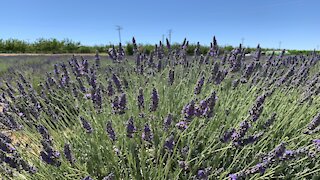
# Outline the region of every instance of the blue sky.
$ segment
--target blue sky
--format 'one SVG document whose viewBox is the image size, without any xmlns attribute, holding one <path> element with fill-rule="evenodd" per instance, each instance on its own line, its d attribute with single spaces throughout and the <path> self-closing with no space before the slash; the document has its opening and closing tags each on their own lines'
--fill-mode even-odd
<svg viewBox="0 0 320 180">
<path fill-rule="evenodd" d="M 210 0 L 166 0 L 162 1 L 134 0 L 109 1 L 105 0 L 79 0 L 75 1 L 67 0 L 0 0 L 0 39 L 16 38 L 32 42 L 40 37 L 62 39 L 69 38 L 87 45 L 118 43 L 118 34 L 115 26 L 120 25 L 124 28 L 121 32 L 123 42 L 130 41 L 134 35 L 138 43 L 155 43 L 162 39 L 162 35 L 167 36 L 168 29 L 173 29 L 172 42 L 181 42 L 185 36 L 192 44 L 198 41 L 202 44 L 209 44 L 214 34 L 220 45 L 238 45 L 243 37 L 245 46 L 255 47 L 259 42 L 262 47 L 278 48 L 281 40 L 281 48 L 294 49 L 313 49 L 320 45 L 320 14 L 319 10 L 320 0 L 226 0 L 222 1 Z"/>
</svg>

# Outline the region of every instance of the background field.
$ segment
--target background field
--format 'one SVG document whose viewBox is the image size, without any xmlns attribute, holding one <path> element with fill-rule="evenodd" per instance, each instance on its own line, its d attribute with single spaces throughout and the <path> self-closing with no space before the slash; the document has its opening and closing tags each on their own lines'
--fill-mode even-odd
<svg viewBox="0 0 320 180">
<path fill-rule="evenodd" d="M 241 66 L 236 71 L 236 60 L 224 60 L 224 56 L 210 57 L 208 62 L 201 62 L 201 56 L 187 56 L 186 61 L 182 58 L 168 58 L 150 60 L 148 56 L 140 62 L 144 65 L 144 73 L 138 72 L 136 56 L 130 56 L 118 63 L 113 62 L 108 56 L 100 56 L 100 66 L 96 67 L 97 61 L 93 55 L 87 56 L 54 55 L 50 56 L 18 56 L 0 57 L 0 86 L 8 101 L 2 100 L 2 105 L 8 112 L 23 128 L 11 128 L 4 125 L 1 131 L 13 139 L 11 145 L 17 149 L 12 152 L 6 152 L 8 157 L 14 157 L 15 152 L 38 170 L 34 173 L 29 173 L 20 166 L 14 167 L 3 160 L 0 173 L 3 177 L 18 179 L 81 179 L 89 176 L 94 179 L 101 179 L 111 174 L 115 179 L 223 179 L 231 178 L 266 179 L 275 178 L 298 179 L 316 179 L 320 177 L 319 153 L 313 141 L 320 137 L 318 132 L 306 134 L 310 123 L 317 115 L 320 109 L 319 84 L 319 56 L 312 55 L 289 60 L 294 56 L 274 57 L 271 62 L 275 63 L 267 65 L 269 56 L 262 56 L 259 61 L 255 61 L 253 56 L 241 58 Z M 37 131 L 40 125 L 44 125 L 53 141 L 52 147 L 61 154 L 49 164 L 40 159 L 40 151 L 46 151 L 42 142 L 45 136 Z M 193 100 L 199 109 L 201 100 L 211 98 L 213 90 L 216 96 L 212 115 L 188 115 L 185 109 Z M 87 92 L 80 92 L 81 88 L 69 62 L 74 62 L 75 58 L 81 64 L 86 58 L 91 69 L 80 76 Z M 116 97 L 121 98 L 126 93 L 125 114 L 114 113 L 114 101 Z M 66 143 L 70 143 L 75 162 L 70 163 L 64 152 Z M 128 138 L 128 120 L 133 117 L 136 130 L 132 138 Z M 66 64 L 70 80 L 69 85 L 59 85 L 64 78 L 62 64 Z M 142 88 L 146 107 L 139 109 L 137 99 L 139 88 Z M 141 138 L 147 123 L 153 136 L 150 142 Z M 225 137 L 226 132 L 233 129 L 239 134 L 244 131 L 244 135 L 238 139 Z M 154 103 L 154 87 L 159 97 L 159 104 L 155 111 L 149 111 L 150 104 Z M 111 121 L 117 140 L 110 139 L 110 132 L 106 131 L 106 123 Z M 89 122 L 93 132 L 88 134 L 80 119 L 81 116 Z M 32 101 L 33 94 L 41 107 L 36 116 L 32 113 L 36 103 Z M 9 82 L 13 88 L 15 99 L 10 98 L 5 82 Z M 118 75 L 122 88 L 122 92 L 117 90 L 113 75 Z M 172 123 L 165 129 L 165 118 L 172 113 Z M 256 166 L 269 156 L 273 162 L 263 166 Z M 252 62 L 255 67 L 246 79 L 244 75 Z M 168 82 L 170 70 L 174 70 L 174 79 L 172 85 Z M 46 88 L 45 83 L 49 81 L 47 77 L 52 77 L 56 82 Z M 114 95 L 108 96 L 109 81 L 113 85 Z M 195 93 L 195 88 L 200 86 L 201 77 L 205 77 L 199 93 Z M 101 108 L 97 99 L 91 98 L 101 92 Z M 27 95 L 22 95 L 17 83 L 21 83 Z M 244 121 L 249 122 L 250 126 L 247 130 L 242 130 Z M 277 152 L 277 148 L 283 148 L 276 157 L 271 158 L 272 154 Z M 56 63 L 59 70 L 59 76 L 55 75 L 54 67 Z M 171 135 L 174 143 L 172 149 L 169 147 Z M 252 120 L 254 114 L 258 116 L 258 120 Z M 265 95 L 265 102 L 258 99 Z M 303 68 L 307 68 L 307 73 L 302 73 Z M 53 114 L 48 113 L 48 109 L 53 109 Z M 78 95 L 74 95 L 74 89 L 78 90 Z M 20 72 L 27 82 L 21 79 Z M 270 121 L 275 112 L 274 121 Z M 187 127 L 178 123 L 184 122 Z M 159 61 L 163 62 L 159 69 Z M 7 119 L 2 115 L 1 120 Z M 290 155 L 289 151 L 296 153 Z M 54 164 L 60 161 L 60 165 Z M 223 77 L 220 82 L 219 76 Z"/>
</svg>

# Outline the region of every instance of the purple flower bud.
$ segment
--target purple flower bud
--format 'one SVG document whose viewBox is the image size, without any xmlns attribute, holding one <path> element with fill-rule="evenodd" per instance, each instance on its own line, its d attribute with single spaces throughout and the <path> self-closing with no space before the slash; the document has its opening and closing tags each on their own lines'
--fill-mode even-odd
<svg viewBox="0 0 320 180">
<path fill-rule="evenodd" d="M 232 135 L 235 131 L 235 129 L 233 128 L 229 130 L 228 130 L 224 133 L 220 139 L 220 141 L 224 143 L 228 141 L 231 137 Z"/>
<path fill-rule="evenodd" d="M 248 130 L 250 126 L 250 123 L 249 125 L 248 121 L 245 120 L 241 122 L 238 130 L 233 133 L 232 136 L 231 135 L 233 141 L 237 141 L 244 137 L 244 136 Z"/>
<path fill-rule="evenodd" d="M 187 129 L 188 125 L 187 122 L 183 121 L 178 122 L 175 126 L 178 128 L 178 129 L 183 130 Z"/>
<path fill-rule="evenodd" d="M 159 97 L 158 92 L 156 88 L 153 88 L 151 96 L 151 100 L 150 109 L 149 107 L 150 112 L 156 111 L 158 107 L 159 101 Z"/>
<path fill-rule="evenodd" d="M 320 125 L 320 113 L 318 113 L 308 125 L 308 130 L 313 130 L 318 126 Z"/>
<path fill-rule="evenodd" d="M 117 139 L 116 136 L 115 131 L 113 130 L 111 121 L 108 121 L 106 125 L 106 131 L 108 134 L 109 138 L 113 141 L 115 141 Z"/>
<path fill-rule="evenodd" d="M 40 134 L 41 134 L 43 139 L 50 140 L 51 140 L 51 138 L 49 134 L 47 129 L 44 127 L 46 126 L 44 126 L 40 124 L 41 125 L 38 125 L 37 129 Z"/>
<path fill-rule="evenodd" d="M 67 160 L 72 164 L 74 164 L 75 160 L 71 151 L 71 147 L 70 144 L 66 143 L 64 146 L 64 154 Z"/>
<path fill-rule="evenodd" d="M 80 117 L 81 122 L 83 127 L 86 131 L 88 133 L 92 133 L 93 131 L 93 129 L 90 123 L 82 117 Z"/>
<path fill-rule="evenodd" d="M 312 141 L 317 151 L 320 152 L 320 139 L 316 139 Z"/>
<path fill-rule="evenodd" d="M 207 180 L 208 178 L 208 172 L 206 170 L 200 169 L 199 171 L 198 169 L 197 175 L 197 179 L 202 180 Z"/>
<path fill-rule="evenodd" d="M 138 106 L 138 107 L 140 111 L 144 109 L 144 99 L 143 90 L 140 86 L 139 91 L 139 93 L 137 98 Z"/>
<path fill-rule="evenodd" d="M 285 152 L 286 148 L 285 150 L 285 142 L 284 144 L 283 142 L 279 144 L 275 149 L 270 152 L 269 152 L 267 157 L 264 157 L 264 161 L 269 162 L 267 163 L 272 163 L 270 162 L 274 161 L 274 159 L 282 157 Z"/>
<path fill-rule="evenodd" d="M 170 125 L 171 125 L 173 117 L 172 114 L 168 114 L 168 115 L 164 120 L 164 124 L 163 125 L 165 130 L 168 130 Z"/>
<path fill-rule="evenodd" d="M 134 125 L 134 120 L 132 116 L 131 116 L 128 121 L 127 124 L 127 137 L 132 138 L 133 138 L 133 135 L 136 131 L 136 127 Z"/>
<path fill-rule="evenodd" d="M 57 160 L 55 160 L 57 159 L 49 155 L 44 151 L 41 151 L 40 154 L 41 159 L 48 164 L 53 165 L 59 167 L 61 164 L 61 162 Z"/>
<path fill-rule="evenodd" d="M 12 139 L 8 136 L 5 134 L 1 132 L 0 133 L 0 140 L 2 140 L 7 143 L 11 143 L 12 141 Z"/>
<path fill-rule="evenodd" d="M 229 176 L 230 180 L 238 180 L 239 178 L 237 174 L 230 174 Z"/>
<path fill-rule="evenodd" d="M 179 167 L 184 170 L 185 170 L 185 171 L 189 169 L 189 166 L 187 162 L 183 161 L 178 161 Z"/>
<path fill-rule="evenodd" d="M 169 76 L 168 81 L 170 85 L 172 85 L 174 81 L 174 69 L 170 69 L 169 72 Z"/>
<path fill-rule="evenodd" d="M 122 93 L 119 101 L 119 114 L 124 114 L 126 109 L 127 109 L 126 104 L 127 106 L 126 94 L 124 93 Z"/>
<path fill-rule="evenodd" d="M 249 168 L 246 170 L 245 171 L 245 175 L 255 174 L 259 172 L 260 174 L 264 174 L 264 173 L 266 169 L 268 164 L 264 162 L 263 163 L 259 163 L 254 166 Z"/>
<path fill-rule="evenodd" d="M 172 134 L 167 138 L 166 138 L 164 146 L 168 151 L 172 152 L 174 148 L 175 143 L 174 140 L 174 135 Z"/>
<path fill-rule="evenodd" d="M 142 139 L 146 141 L 151 143 L 153 139 L 153 134 L 150 128 L 149 124 L 145 124 L 143 133 L 142 134 Z"/>
<path fill-rule="evenodd" d="M 86 177 L 81 180 L 93 180 L 90 176 L 86 176 Z"/>
<path fill-rule="evenodd" d="M 195 114 L 195 103 L 193 99 L 192 101 L 185 106 L 182 111 L 183 115 L 184 113 L 184 118 L 187 120 L 191 120 Z"/>
<path fill-rule="evenodd" d="M 110 80 L 108 80 L 107 93 L 108 96 L 110 97 L 114 95 L 115 94 L 112 83 Z"/>
<path fill-rule="evenodd" d="M 113 74 L 112 77 L 112 79 L 117 88 L 118 92 L 121 93 L 123 92 L 121 82 L 119 78 L 116 74 Z"/>
<path fill-rule="evenodd" d="M 203 75 L 198 81 L 194 89 L 194 94 L 196 95 L 200 94 L 201 90 L 205 80 L 205 78 Z"/>
<path fill-rule="evenodd" d="M 13 153 L 16 149 L 10 144 L 6 142 L 2 139 L 0 139 L 0 150 L 1 150 L 8 153 Z"/>
</svg>

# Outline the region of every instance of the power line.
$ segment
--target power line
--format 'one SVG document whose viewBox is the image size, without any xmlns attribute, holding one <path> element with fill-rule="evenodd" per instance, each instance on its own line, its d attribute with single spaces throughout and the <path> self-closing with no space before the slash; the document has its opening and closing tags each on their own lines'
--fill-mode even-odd
<svg viewBox="0 0 320 180">
<path fill-rule="evenodd" d="M 280 40 L 279 42 L 279 49 L 280 51 L 281 47 L 282 42 Z"/>
<path fill-rule="evenodd" d="M 162 34 L 162 43 L 164 43 L 164 36 L 166 35 Z"/>
<path fill-rule="evenodd" d="M 118 30 L 119 37 L 119 41 L 121 44 L 121 31 L 123 28 L 121 26 L 117 25 L 116 28 L 117 32 Z"/>
<path fill-rule="evenodd" d="M 168 31 L 169 41 L 171 45 L 171 39 L 172 29 L 169 29 Z"/>
</svg>

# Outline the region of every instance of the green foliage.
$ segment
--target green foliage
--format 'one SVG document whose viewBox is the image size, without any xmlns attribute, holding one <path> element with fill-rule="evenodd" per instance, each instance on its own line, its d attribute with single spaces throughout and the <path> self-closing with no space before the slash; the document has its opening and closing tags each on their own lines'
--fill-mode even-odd
<svg viewBox="0 0 320 180">
<path fill-rule="evenodd" d="M 133 45 L 129 43 L 127 43 L 126 48 L 126 54 L 129 55 L 133 55 L 134 51 L 133 53 Z"/>
<path fill-rule="evenodd" d="M 60 41 L 54 38 L 48 39 L 41 38 L 32 43 L 29 43 L 25 41 L 16 39 L 8 39 L 6 40 L 0 39 L 0 53 L 45 53 L 49 54 L 76 53 L 93 53 L 97 50 L 100 52 L 106 52 L 106 49 L 110 48 L 110 45 L 101 45 L 89 46 L 83 45 L 79 42 L 76 42 L 69 39 L 65 39 Z M 154 46 L 149 44 L 139 44 L 139 50 L 149 55 L 151 51 L 154 51 Z M 304 50 L 288 50 L 289 54 L 294 55 L 302 54 L 307 55 L 313 52 L 312 51 Z M 226 53 L 232 51 L 235 47 L 229 45 L 227 46 L 220 46 L 220 54 Z M 194 51 L 196 47 L 196 44 L 192 44 L 190 43 L 187 49 L 187 55 L 194 56 Z M 126 43 L 128 44 L 124 47 L 128 55 L 133 55 L 133 47 L 131 43 Z M 201 54 L 206 55 L 210 47 L 205 45 L 201 45 L 200 50 Z M 256 48 L 246 47 L 246 53 L 254 52 Z M 174 49 L 180 47 L 180 44 L 175 43 L 170 46 Z M 262 51 L 274 51 L 275 49 L 262 48 Z M 167 51 L 166 47 L 164 51 Z"/>
<path fill-rule="evenodd" d="M 202 65 L 195 64 L 189 68 L 179 65 L 175 65 L 175 79 L 172 85 L 168 84 L 169 65 L 155 75 L 136 74 L 134 70 L 134 60 L 113 64 L 101 57 L 101 68 L 97 70 L 97 84 L 105 86 L 103 89 L 102 100 L 103 105 L 101 110 L 97 111 L 91 98 L 85 98 L 92 89 L 85 75 L 81 76 L 87 91 L 76 97 L 72 94 L 72 86 L 63 88 L 53 85 L 50 91 L 45 89 L 45 94 L 51 103 L 45 103 L 39 86 L 40 82 L 44 82 L 46 78 L 43 74 L 54 71 L 52 65 L 58 62 L 67 62 L 68 57 L 58 57 L 54 60 L 43 57 L 20 58 L 10 58 L 0 59 L 0 70 L 4 63 L 8 70 L 13 66 L 17 66 L 12 73 L 4 73 L 14 82 L 20 79 L 16 75 L 18 71 L 22 72 L 38 93 L 36 97 L 40 102 L 43 110 L 39 119 L 15 116 L 17 121 L 25 124 L 22 130 L 13 132 L 19 144 L 17 148 L 23 158 L 37 167 L 38 171 L 34 174 L 29 174 L 24 171 L 14 171 L 15 179 L 81 179 L 89 175 L 94 179 L 101 179 L 112 171 L 117 179 L 195 179 L 198 170 L 208 167 L 213 168 L 208 179 L 227 179 L 230 173 L 234 173 L 253 166 L 259 162 L 260 157 L 271 151 L 282 141 L 286 142 L 286 149 L 295 150 L 302 146 L 312 150 L 316 149 L 311 144 L 312 139 L 319 138 L 319 134 L 309 135 L 303 133 L 308 124 L 319 110 L 320 104 L 320 96 L 312 96 L 313 101 L 301 103 L 300 99 L 304 91 L 304 86 L 296 87 L 291 84 L 278 86 L 274 84 L 267 86 L 269 80 L 264 77 L 258 82 L 254 83 L 255 76 L 248 79 L 248 83 L 240 84 L 236 88 L 231 88 L 231 83 L 235 78 L 240 78 L 243 72 L 230 73 L 221 84 L 212 84 L 207 81 L 212 74 L 212 64 Z M 250 179 L 304 179 L 319 178 L 319 154 L 314 158 L 303 157 L 299 159 L 282 162 L 267 169 L 265 173 L 252 175 Z M 240 148 L 233 147 L 231 142 L 224 143 L 220 141 L 221 133 L 228 129 L 239 127 L 240 122 L 249 118 L 249 110 L 256 101 L 257 97 L 266 92 L 267 88 L 275 89 L 274 93 L 266 98 L 259 118 L 249 129 L 247 136 L 263 131 L 263 136 L 256 142 Z M 191 100 L 199 101 L 207 97 L 214 90 L 217 94 L 217 102 L 214 107 L 214 116 L 209 118 L 196 117 L 191 121 L 187 129 L 183 131 L 178 130 L 174 125 L 185 118 L 181 111 Z M 43 162 L 38 155 L 41 149 L 40 134 L 33 128 L 27 126 L 29 120 L 46 126 L 53 141 L 53 147 L 61 153 L 60 159 L 62 163 L 60 167 L 49 165 Z M 127 108 L 125 114 L 119 115 L 113 113 L 111 103 L 116 95 L 122 95 L 118 92 L 112 97 L 107 96 L 106 91 L 107 79 L 111 79 L 112 75 L 107 69 L 118 74 L 121 80 L 126 79 L 129 83 L 129 87 L 123 89 L 127 96 Z M 158 110 L 153 113 L 148 110 L 151 93 L 154 87 L 158 90 L 160 98 Z M 63 153 L 63 148 L 66 141 L 72 145 L 72 151 L 76 159 L 75 164 L 70 165 Z M 126 137 L 126 123 L 130 116 L 134 117 L 137 130 L 133 138 Z M 145 123 L 149 123 L 155 139 L 151 144 L 141 139 L 142 133 Z M 17 87 L 13 84 L 17 98 L 12 102 L 15 108 L 32 103 L 20 96 Z M 175 147 L 171 153 L 163 147 L 166 139 L 172 132 L 175 137 Z M 79 120 L 79 116 L 85 117 L 91 124 L 94 130 L 91 134 L 85 132 Z M 145 107 L 141 111 L 137 106 L 138 87 L 142 87 L 145 100 Z M 118 138 L 115 142 L 111 141 L 106 130 L 106 124 L 110 120 Z M 196 95 L 192 92 L 202 74 L 206 79 L 200 94 Z M 167 131 L 163 129 L 163 122 L 168 113 L 173 114 L 173 122 Z M 275 121 L 269 128 L 262 127 L 274 111 L 277 115 Z M 61 118 L 50 125 L 52 117 L 45 112 L 50 109 L 54 110 Z M 306 80 L 310 80 L 319 69 L 320 65 L 318 60 L 311 70 Z M 79 89 L 76 78 L 68 68 L 71 83 Z M 187 172 L 178 166 L 181 159 L 189 164 Z M 181 153 L 182 148 L 188 146 L 187 156 Z M 87 58 L 91 66 L 95 62 L 92 56 Z M 276 74 L 274 78 L 279 79 L 282 75 Z M 28 94 L 33 92 L 26 88 Z M 228 68 L 222 64 L 220 68 Z M 6 174 L 0 170 L 0 175 Z M 61 78 L 54 76 L 57 81 Z M 9 166 L 4 163 L 2 167 Z M 221 59 L 215 59 L 220 63 Z M 261 68 L 255 72 L 261 72 Z"/>
</svg>

